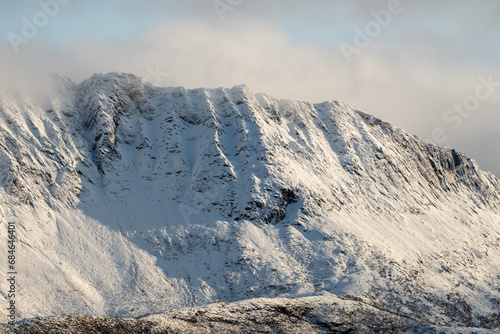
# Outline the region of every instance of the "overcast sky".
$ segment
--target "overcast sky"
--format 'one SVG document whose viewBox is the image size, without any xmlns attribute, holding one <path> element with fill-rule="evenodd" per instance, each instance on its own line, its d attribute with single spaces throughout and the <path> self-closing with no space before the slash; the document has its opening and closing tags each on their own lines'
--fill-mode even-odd
<svg viewBox="0 0 500 334">
<path fill-rule="evenodd" d="M 341 100 L 393 124 L 428 141 L 461 150 L 476 160 L 482 168 L 500 176 L 500 57 L 500 1 L 496 0 L 387 0 L 358 1 L 352 0 L 280 0 L 274 1 L 252 0 L 185 0 L 131 1 L 57 0 L 23 1 L 0 0 L 0 85 L 33 85 L 33 74 L 39 71 L 54 72 L 68 76 L 77 83 L 97 72 L 127 72 L 139 75 L 160 86 L 211 87 L 230 86 L 245 83 L 253 92 L 265 92 L 276 97 L 312 101 Z"/>
</svg>

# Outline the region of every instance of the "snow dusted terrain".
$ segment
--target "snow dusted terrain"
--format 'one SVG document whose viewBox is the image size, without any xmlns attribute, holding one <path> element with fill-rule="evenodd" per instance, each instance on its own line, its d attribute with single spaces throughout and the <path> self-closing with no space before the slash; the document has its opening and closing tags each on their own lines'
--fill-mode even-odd
<svg viewBox="0 0 500 334">
<path fill-rule="evenodd" d="M 183 334 L 188 333 L 285 333 L 289 334 L 306 333 L 406 333 L 433 334 L 475 334 L 500 333 L 500 329 L 456 328 L 424 324 L 390 312 L 378 309 L 357 301 L 342 299 L 332 295 L 325 294 L 324 296 L 305 297 L 294 299 L 273 298 L 269 299 L 254 299 L 237 302 L 211 304 L 207 307 L 185 308 L 172 311 L 159 315 L 150 316 L 139 319 L 121 319 L 105 317 L 87 317 L 77 316 L 36 319 L 21 323 L 12 328 L 5 328 L 5 333 L 62 333 L 66 334 L 127 333 Z"/>
<path fill-rule="evenodd" d="M 243 313 L 241 309 L 270 305 L 285 308 L 292 302 L 320 313 L 321 305 L 327 305 L 328 323 L 346 324 L 369 320 L 363 310 L 392 316 L 396 327 L 410 330 L 415 326 L 448 326 L 463 332 L 462 327 L 500 328 L 500 181 L 491 174 L 481 171 L 475 162 L 459 152 L 421 142 L 418 138 L 336 100 L 319 104 L 279 100 L 264 94 L 252 94 L 245 85 L 227 89 L 156 88 L 131 74 L 97 74 L 77 86 L 66 78 L 56 78 L 57 92 L 42 103 L 22 94 L 0 93 L 0 206 L 1 210 L 0 251 L 7 253 L 7 222 L 16 222 L 18 241 L 18 293 L 16 300 L 19 319 L 80 314 L 119 317 L 140 317 L 167 312 L 193 312 L 190 306 L 219 317 L 230 316 L 220 302 L 228 303 L 232 309 L 251 320 L 255 309 Z M 1 280 L 0 320 L 7 323 L 7 281 Z M 304 330 L 316 323 L 302 313 Z M 0 261 L 0 271 L 7 273 L 7 261 Z M 143 318 L 161 323 L 161 315 Z"/>
</svg>

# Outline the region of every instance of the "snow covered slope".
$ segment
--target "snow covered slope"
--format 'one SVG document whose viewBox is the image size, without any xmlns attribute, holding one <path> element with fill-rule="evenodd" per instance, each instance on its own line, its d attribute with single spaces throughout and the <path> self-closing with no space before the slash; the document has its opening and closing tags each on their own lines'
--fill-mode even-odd
<svg viewBox="0 0 500 334">
<path fill-rule="evenodd" d="M 413 320 L 436 325 L 500 327 L 500 181 L 491 174 L 482 172 L 474 161 L 459 152 L 426 143 L 374 117 L 336 101 L 318 104 L 278 100 L 264 94 L 253 94 L 244 85 L 228 89 L 156 88 L 130 74 L 97 74 L 77 86 L 65 78 L 57 78 L 57 92 L 42 104 L 27 96 L 3 93 L 0 97 L 0 202 L 2 221 L 0 250 L 6 254 L 6 222 L 16 222 L 18 239 L 18 309 L 20 318 L 75 314 L 133 317 L 185 307 L 258 298 L 315 296 L 326 292 L 364 303 Z M 6 313 L 7 281 L 0 281 L 0 312 Z M 0 271 L 7 272 L 6 261 L 0 261 Z"/>
<path fill-rule="evenodd" d="M 118 334 L 137 334 L 150 333 L 161 334 L 236 333 L 270 333 L 295 334 L 299 333 L 322 334 L 348 334 L 401 333 L 424 334 L 499 334 L 500 329 L 456 328 L 423 324 L 403 316 L 375 308 L 358 301 L 348 300 L 330 294 L 292 299 L 276 298 L 263 298 L 227 303 L 212 304 L 207 307 L 182 308 L 159 315 L 154 315 L 136 319 L 120 319 L 105 317 L 95 317 L 74 316 L 34 319 L 20 323 L 12 327 L 0 325 L 5 334 L 43 333 L 60 334 L 93 334 L 97 333 Z"/>
</svg>

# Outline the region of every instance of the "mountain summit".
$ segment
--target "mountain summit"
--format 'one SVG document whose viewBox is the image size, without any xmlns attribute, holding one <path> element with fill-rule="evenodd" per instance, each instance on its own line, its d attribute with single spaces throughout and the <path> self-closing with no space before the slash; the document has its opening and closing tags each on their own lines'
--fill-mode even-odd
<svg viewBox="0 0 500 334">
<path fill-rule="evenodd" d="M 275 99 L 265 94 L 254 94 L 245 86 L 214 89 L 161 88 L 152 86 L 132 74 L 96 74 L 78 86 L 63 78 L 56 79 L 57 92 L 43 105 L 24 95 L 0 94 L 0 143 L 2 240 L 7 241 L 7 223 L 15 223 L 18 250 L 16 306 L 20 319 L 74 314 L 136 317 L 175 310 L 184 307 L 201 307 L 220 302 L 232 302 L 274 297 L 272 303 L 307 300 L 308 305 L 321 305 L 333 300 L 343 305 L 357 303 L 413 323 L 439 326 L 492 328 L 500 326 L 500 181 L 491 174 L 481 171 L 475 162 L 458 151 L 429 144 L 368 114 L 335 100 L 318 104 Z M 9 282 L 0 283 L 2 319 L 7 319 Z M 7 273 L 7 261 L 0 261 L 1 272 Z"/>
</svg>

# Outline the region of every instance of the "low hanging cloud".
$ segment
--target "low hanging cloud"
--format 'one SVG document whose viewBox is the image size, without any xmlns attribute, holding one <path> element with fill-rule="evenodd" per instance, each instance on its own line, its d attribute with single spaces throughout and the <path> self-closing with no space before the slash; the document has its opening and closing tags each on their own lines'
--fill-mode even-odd
<svg viewBox="0 0 500 334">
<path fill-rule="evenodd" d="M 419 31 L 409 28 L 408 24 L 422 17 L 430 2 L 424 1 L 417 4 L 404 3 L 405 11 L 393 17 L 389 26 L 380 28 L 380 33 L 349 62 L 338 44 L 328 45 L 321 43 L 294 43 L 284 29 L 262 16 L 262 12 L 277 12 L 281 6 L 291 12 L 305 6 L 305 1 L 279 2 L 250 1 L 232 2 L 233 10 L 226 12 L 226 20 L 221 21 L 211 2 L 192 0 L 173 4 L 194 15 L 164 22 L 145 33 L 125 40 L 108 40 L 96 38 L 76 39 L 57 46 L 41 38 L 23 46 L 22 52 L 15 54 L 8 43 L 0 43 L 0 85 L 34 89 L 43 85 L 33 74 L 41 71 L 61 73 L 78 83 L 95 73 L 116 71 L 134 73 L 159 86 L 213 87 L 230 86 L 245 83 L 255 92 L 265 92 L 276 97 L 318 102 L 337 99 L 344 101 L 418 135 L 423 139 L 439 140 L 439 144 L 459 148 L 478 160 L 481 166 L 500 175 L 500 150 L 497 145 L 489 145 L 486 151 L 480 143 L 494 139 L 499 120 L 500 88 L 494 87 L 489 97 L 466 113 L 455 115 L 455 122 L 447 121 L 444 117 L 449 109 L 473 96 L 481 78 L 487 80 L 491 76 L 493 82 L 500 82 L 499 70 L 487 61 L 470 62 L 471 53 L 464 59 L 453 54 L 458 50 L 455 41 L 432 33 L 432 29 Z M 344 42 L 354 44 L 356 26 L 363 30 L 367 22 L 374 20 L 369 11 L 387 9 L 387 1 L 380 1 L 372 6 L 365 4 L 347 5 L 352 16 L 345 18 L 344 24 L 352 20 L 352 30 L 346 32 Z M 468 35 L 471 44 L 482 51 L 488 48 L 487 43 L 493 36 L 487 34 L 478 36 L 479 42 Z M 331 2 L 313 1 L 310 6 L 331 6 Z M 455 28 L 470 31 L 472 23 L 468 22 Z M 460 126 L 456 127 L 456 117 L 462 117 Z M 325 29 L 336 29 L 325 21 Z M 400 29 L 408 29 L 407 34 L 400 34 Z M 435 136 L 435 129 L 442 130 L 439 136 Z M 460 17 L 465 12 L 459 11 L 455 17 Z M 479 12 L 498 8 L 493 6 Z M 436 6 L 440 12 L 444 5 Z"/>
</svg>

